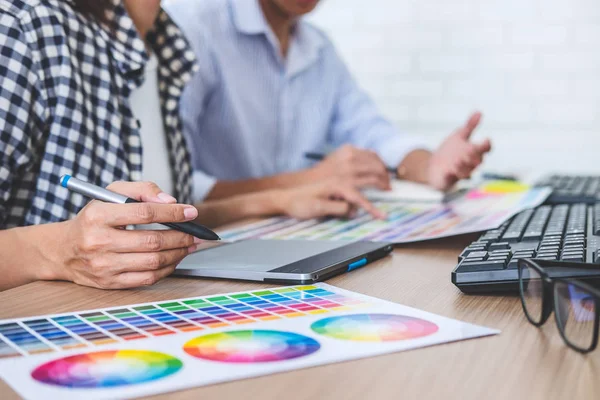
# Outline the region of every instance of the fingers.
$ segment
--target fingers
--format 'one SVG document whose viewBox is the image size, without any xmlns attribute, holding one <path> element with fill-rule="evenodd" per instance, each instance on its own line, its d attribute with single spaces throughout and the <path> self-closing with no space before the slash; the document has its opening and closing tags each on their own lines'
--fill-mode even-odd
<svg viewBox="0 0 600 400">
<path fill-rule="evenodd" d="M 314 204 L 313 213 L 313 217 L 335 216 L 339 217 L 343 217 L 348 216 L 351 210 L 350 204 L 344 201 L 323 199 L 317 199 Z"/>
<path fill-rule="evenodd" d="M 378 155 L 375 152 L 362 150 L 357 155 L 355 165 L 355 181 L 359 179 L 367 177 L 371 179 L 372 187 L 376 187 L 383 190 L 388 190 L 391 188 L 390 175 L 385 165 Z M 364 186 L 359 186 L 355 184 L 358 187 L 366 187 Z"/>
<path fill-rule="evenodd" d="M 165 193 L 155 184 L 151 182 L 121 182 L 115 182 L 108 186 L 107 189 L 129 197 L 138 201 L 171 204 L 177 202 L 175 198 Z"/>
<path fill-rule="evenodd" d="M 485 139 L 482 143 L 479 144 L 475 144 L 477 150 L 480 154 L 484 154 L 490 152 L 492 147 L 491 142 L 489 139 Z"/>
<path fill-rule="evenodd" d="M 128 204 L 108 204 L 99 202 L 94 206 L 86 210 L 85 217 L 90 223 L 97 224 L 105 224 L 111 226 L 120 226 L 157 223 L 184 222 L 193 220 L 198 216 L 198 212 L 196 208 L 192 206 L 177 204 L 134 203 Z"/>
<path fill-rule="evenodd" d="M 386 215 L 378 209 L 369 201 L 358 191 L 351 187 L 338 187 L 332 195 L 342 198 L 352 206 L 357 206 L 362 208 L 370 214 L 379 219 L 385 219 Z"/>
<path fill-rule="evenodd" d="M 329 169 L 328 177 L 338 176 L 358 187 L 366 187 L 367 184 L 371 186 L 384 190 L 391 189 L 390 177 L 385 165 L 378 155 L 372 151 L 356 148 L 350 145 L 345 145 L 329 155 L 324 163 L 328 163 Z"/>
<path fill-rule="evenodd" d="M 157 252 L 121 254 L 113 253 L 105 256 L 94 268 L 104 268 L 104 271 L 97 271 L 99 275 L 108 273 L 114 276 L 125 273 L 134 272 L 155 271 L 173 265 L 177 265 L 189 252 L 187 248 L 182 248 L 178 249 L 168 250 Z"/>
<path fill-rule="evenodd" d="M 135 272 L 128 272 L 120 274 L 110 288 L 113 289 L 120 289 L 133 288 L 143 286 L 149 286 L 154 284 L 172 274 L 176 267 L 176 265 L 171 265 L 155 271 Z"/>
<path fill-rule="evenodd" d="M 137 253 L 156 252 L 177 249 L 186 249 L 202 241 L 188 234 L 172 230 L 138 231 L 133 231 L 113 230 L 110 235 L 111 237 L 111 242 L 114 246 L 111 250 L 117 253 Z"/>
<path fill-rule="evenodd" d="M 389 183 L 383 181 L 380 177 L 373 175 L 363 175 L 354 179 L 352 183 L 353 186 L 359 189 L 370 188 L 374 188 L 382 190 L 388 190 L 389 186 Z"/>
<path fill-rule="evenodd" d="M 476 112 L 471 115 L 471 116 L 467 122 L 464 127 L 459 130 L 459 134 L 464 140 L 468 140 L 471 136 L 481 121 L 482 115 L 480 112 Z"/>
</svg>

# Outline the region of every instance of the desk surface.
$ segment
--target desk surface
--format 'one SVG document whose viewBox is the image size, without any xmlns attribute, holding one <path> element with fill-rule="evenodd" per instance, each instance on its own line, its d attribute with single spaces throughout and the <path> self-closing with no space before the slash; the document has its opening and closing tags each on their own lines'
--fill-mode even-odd
<svg viewBox="0 0 600 400">
<path fill-rule="evenodd" d="M 482 296 L 464 296 L 450 282 L 450 273 L 456 263 L 457 254 L 471 241 L 472 237 L 461 237 L 417 245 L 403 246 L 396 249 L 393 256 L 364 268 L 357 273 L 341 275 L 327 282 L 337 286 L 453 318 L 502 330 L 498 336 L 440 345 L 416 350 L 205 387 L 154 397 L 160 399 L 237 398 L 294 399 L 338 398 L 343 399 L 429 399 L 434 398 L 479 399 L 598 399 L 600 392 L 600 349 L 585 357 L 568 349 L 563 343 L 552 318 L 540 331 L 525 321 L 518 297 Z M 170 278 L 153 287 L 126 291 L 102 291 L 59 282 L 39 282 L 0 293 L 0 318 L 22 317 L 130 304 L 261 288 L 269 285 L 238 282 Z M 19 398 L 5 383 L 0 381 L 0 398 L 10 400 Z"/>
</svg>

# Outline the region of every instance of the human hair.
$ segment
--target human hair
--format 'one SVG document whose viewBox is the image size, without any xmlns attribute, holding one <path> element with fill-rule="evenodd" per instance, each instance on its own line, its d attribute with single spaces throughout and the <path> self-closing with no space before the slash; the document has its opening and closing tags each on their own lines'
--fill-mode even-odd
<svg viewBox="0 0 600 400">
<path fill-rule="evenodd" d="M 106 23 L 106 13 L 111 3 L 111 0 L 73 0 L 74 5 L 74 9 L 87 16 L 93 18 L 102 23 Z"/>
</svg>

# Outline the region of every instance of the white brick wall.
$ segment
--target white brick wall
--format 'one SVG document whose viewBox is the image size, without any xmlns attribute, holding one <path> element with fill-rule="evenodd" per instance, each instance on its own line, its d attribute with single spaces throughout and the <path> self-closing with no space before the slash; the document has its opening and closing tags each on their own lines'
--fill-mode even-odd
<svg viewBox="0 0 600 400">
<path fill-rule="evenodd" d="M 496 151 L 489 157 L 488 168 L 523 171 L 543 163 L 547 169 L 600 171 L 600 0 L 323 0 L 310 19 L 328 33 L 360 83 L 375 98 L 383 112 L 403 130 L 422 134 L 433 145 L 463 121 L 471 110 L 480 109 L 486 115 L 479 135 L 492 137 Z"/>
</svg>

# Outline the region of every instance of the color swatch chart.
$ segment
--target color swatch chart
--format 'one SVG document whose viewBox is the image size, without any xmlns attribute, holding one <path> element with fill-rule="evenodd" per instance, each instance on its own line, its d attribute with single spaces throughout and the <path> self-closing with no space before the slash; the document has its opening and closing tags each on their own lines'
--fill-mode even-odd
<svg viewBox="0 0 600 400">
<path fill-rule="evenodd" d="M 467 193 L 463 196 L 445 204 L 389 202 L 379 202 L 374 204 L 387 214 L 387 220 L 376 220 L 364 212 L 352 220 L 342 219 L 314 219 L 303 221 L 281 217 L 273 218 L 253 224 L 230 230 L 219 232 L 220 238 L 230 241 L 253 239 L 270 239 L 339 240 L 356 241 L 360 240 L 380 242 L 407 243 L 487 230 L 497 227 L 522 210 L 540 205 L 550 194 L 549 188 L 534 188 L 518 192 L 505 193 L 487 189 L 495 186 L 487 184 Z"/>
<path fill-rule="evenodd" d="M 417 348 L 436 344 L 497 334 L 495 330 L 476 326 L 323 284 L 296 286 L 184 299 L 22 319 L 0 321 L 1 351 L 0 376 L 24 398 L 99 399 L 132 398 L 222 382 Z"/>
<path fill-rule="evenodd" d="M 298 286 L 298 287 L 259 291 L 139 305 L 123 308 L 116 308 L 42 318 L 20 320 L 4 323 L 0 322 L 0 357 L 14 357 L 92 347 L 176 334 L 180 332 L 187 332 L 226 327 L 236 325 L 321 314 L 365 307 L 367 303 L 312 286 Z"/>
</svg>

